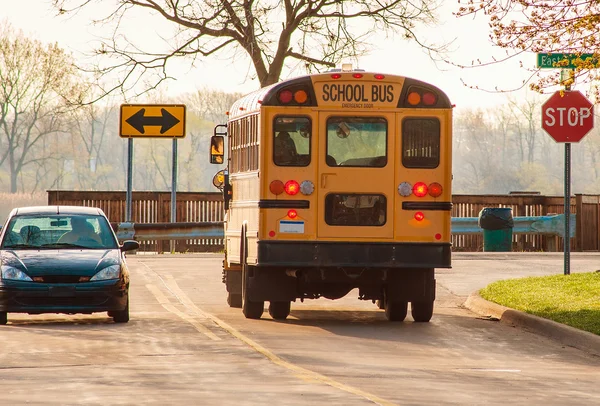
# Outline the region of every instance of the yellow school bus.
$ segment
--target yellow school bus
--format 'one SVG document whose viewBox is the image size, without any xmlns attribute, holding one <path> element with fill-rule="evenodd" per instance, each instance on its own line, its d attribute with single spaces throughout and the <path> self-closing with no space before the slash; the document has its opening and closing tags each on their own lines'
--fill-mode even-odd
<svg viewBox="0 0 600 406">
<path fill-rule="evenodd" d="M 413 321 L 427 322 L 432 318 L 435 296 L 435 268 L 451 268 L 451 184 L 452 106 L 445 92 L 426 82 L 397 75 L 343 69 L 286 80 L 237 99 L 229 112 L 226 128 L 227 143 L 217 132 L 210 144 L 226 146 L 227 152 L 211 147 L 211 163 L 222 163 L 225 155 L 228 168 L 216 177 L 215 185 L 223 187 L 225 199 L 225 253 L 223 275 L 230 307 L 241 307 L 246 318 L 258 319 L 263 315 L 265 303 L 272 318 L 282 320 L 290 315 L 291 301 L 322 298 L 337 299 L 358 288 L 358 299 L 375 302 L 390 321 L 403 321 L 407 315 L 409 301 Z"/>
</svg>

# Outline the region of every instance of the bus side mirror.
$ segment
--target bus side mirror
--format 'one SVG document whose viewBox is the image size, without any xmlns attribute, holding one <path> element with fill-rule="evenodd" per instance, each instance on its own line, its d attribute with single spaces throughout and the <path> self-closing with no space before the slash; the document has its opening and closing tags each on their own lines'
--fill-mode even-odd
<svg viewBox="0 0 600 406">
<path fill-rule="evenodd" d="M 224 164 L 224 137 L 221 135 L 214 135 L 211 137 L 210 164 Z"/>
</svg>

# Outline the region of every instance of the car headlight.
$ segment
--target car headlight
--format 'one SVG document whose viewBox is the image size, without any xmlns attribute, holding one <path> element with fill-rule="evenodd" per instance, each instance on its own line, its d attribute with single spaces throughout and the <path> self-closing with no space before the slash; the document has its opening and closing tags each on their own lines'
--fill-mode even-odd
<svg viewBox="0 0 600 406">
<path fill-rule="evenodd" d="M 115 279 L 119 279 L 120 275 L 121 269 L 120 265 L 113 265 L 105 268 L 100 271 L 93 276 L 90 280 L 91 281 L 95 281 Z"/>
<path fill-rule="evenodd" d="M 7 280 L 33 281 L 30 277 L 22 271 L 16 268 L 9 266 L 1 265 L 1 278 Z"/>
</svg>

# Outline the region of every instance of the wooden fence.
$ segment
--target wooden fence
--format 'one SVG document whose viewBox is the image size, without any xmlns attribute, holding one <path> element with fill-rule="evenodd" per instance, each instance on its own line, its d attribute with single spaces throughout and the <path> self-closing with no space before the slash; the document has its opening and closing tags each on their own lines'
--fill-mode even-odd
<svg viewBox="0 0 600 406">
<path fill-rule="evenodd" d="M 522 216 L 541 216 L 564 213 L 564 198 L 560 196 L 544 196 L 537 194 L 511 194 L 507 195 L 453 195 L 452 217 L 477 217 L 481 209 L 488 207 L 511 207 L 513 217 Z M 599 225 L 600 195 L 586 195 L 578 194 L 570 198 L 571 213 L 576 213 L 576 231 L 575 236 L 571 241 L 571 250 L 576 251 L 598 251 L 600 248 L 598 243 L 600 230 Z M 546 236 L 531 234 L 513 235 L 513 251 L 563 251 L 563 238 L 556 236 Z M 482 235 L 452 235 L 453 251 L 482 251 L 483 241 Z"/>
<path fill-rule="evenodd" d="M 547 196 L 520 193 L 505 195 L 453 195 L 452 217 L 478 217 L 479 212 L 485 207 L 512 207 L 513 217 L 522 216 L 539 216 L 564 213 L 564 201 L 562 196 Z M 599 251 L 600 225 L 600 195 L 584 195 L 578 194 L 571 198 L 571 212 L 576 214 L 576 235 L 571 241 L 571 250 L 576 251 Z M 107 215 L 111 222 L 124 222 L 126 213 L 126 192 L 80 191 L 48 191 L 48 204 L 53 205 L 93 206 L 101 208 Z M 223 202 L 221 193 L 178 192 L 176 209 L 178 222 L 223 221 Z M 137 223 L 169 222 L 171 213 L 170 192 L 132 192 L 132 222 Z M 513 251 L 563 251 L 563 239 L 557 236 L 526 235 L 513 235 Z M 223 241 L 220 239 L 178 240 L 175 248 L 177 252 L 204 252 L 217 251 L 223 249 Z M 482 251 L 483 239 L 480 235 L 452 235 L 453 251 Z M 163 252 L 169 250 L 169 241 L 151 241 L 143 244 L 143 250 Z"/>
<path fill-rule="evenodd" d="M 126 192 L 98 191 L 48 191 L 48 205 L 55 205 L 92 206 L 102 209 L 112 223 L 118 223 L 126 221 Z M 212 193 L 178 192 L 176 199 L 176 217 L 178 222 L 210 222 L 223 221 L 224 215 L 222 193 Z M 132 196 L 132 223 L 141 223 L 170 222 L 171 214 L 171 192 L 137 192 L 133 191 Z M 223 249 L 223 239 L 195 239 L 193 240 L 175 240 L 175 252 L 215 252 Z M 147 241 L 141 242 L 141 250 L 145 251 L 168 252 L 170 248 L 170 241 L 165 240 L 161 241 Z"/>
</svg>

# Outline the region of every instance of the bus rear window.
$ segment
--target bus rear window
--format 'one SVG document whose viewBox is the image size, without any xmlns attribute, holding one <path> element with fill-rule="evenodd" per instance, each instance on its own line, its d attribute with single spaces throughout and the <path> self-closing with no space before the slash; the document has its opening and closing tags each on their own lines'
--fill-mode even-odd
<svg viewBox="0 0 600 406">
<path fill-rule="evenodd" d="M 309 118 L 305 117 L 288 117 L 278 116 L 274 122 L 273 155 L 273 162 L 279 166 L 308 166 L 311 161 L 310 143 L 311 137 L 311 122 Z"/>
<path fill-rule="evenodd" d="M 440 123 L 438 119 L 432 118 L 408 118 L 402 121 L 402 162 L 404 167 L 411 168 L 435 168 L 439 165 L 440 157 Z"/>
<path fill-rule="evenodd" d="M 327 120 L 327 147 L 326 164 L 331 167 L 339 166 L 356 167 L 385 167 L 387 163 L 387 122 L 384 118 L 368 117 L 332 117 Z"/>
<path fill-rule="evenodd" d="M 377 194 L 328 194 L 325 200 L 325 220 L 328 225 L 343 226 L 383 226 L 386 222 L 386 196 Z"/>
</svg>

